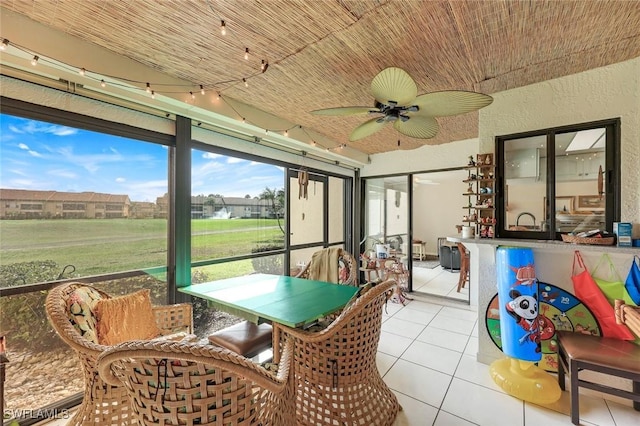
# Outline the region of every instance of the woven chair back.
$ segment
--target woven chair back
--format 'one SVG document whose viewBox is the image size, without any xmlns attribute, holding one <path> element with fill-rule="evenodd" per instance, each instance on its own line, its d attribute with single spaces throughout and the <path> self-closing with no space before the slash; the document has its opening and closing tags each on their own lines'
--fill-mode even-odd
<svg viewBox="0 0 640 426">
<path fill-rule="evenodd" d="M 190 343 L 151 341 L 133 341 L 121 344 L 105 352 L 99 359 L 99 371 L 104 380 L 114 384 L 122 381 L 129 394 L 134 414 L 141 425 L 208 425 L 212 426 L 233 425 L 295 425 L 289 376 L 291 345 L 285 347 L 277 376 L 240 355 L 220 347 Z"/>
</svg>

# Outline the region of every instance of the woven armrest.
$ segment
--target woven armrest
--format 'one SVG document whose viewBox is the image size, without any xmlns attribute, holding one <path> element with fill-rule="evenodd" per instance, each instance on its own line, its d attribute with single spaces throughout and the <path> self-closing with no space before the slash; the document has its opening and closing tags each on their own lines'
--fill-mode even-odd
<svg viewBox="0 0 640 426">
<path fill-rule="evenodd" d="M 155 306 L 154 305 L 153 309 L 157 325 L 162 331 L 162 335 L 172 334 L 182 332 L 189 333 L 193 333 L 193 324 L 192 305 L 187 303 L 180 304 Z"/>
</svg>

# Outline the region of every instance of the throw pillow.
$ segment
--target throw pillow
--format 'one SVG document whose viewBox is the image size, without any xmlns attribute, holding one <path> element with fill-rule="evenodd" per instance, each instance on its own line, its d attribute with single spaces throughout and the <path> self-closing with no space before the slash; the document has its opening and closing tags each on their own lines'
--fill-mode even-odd
<svg viewBox="0 0 640 426">
<path fill-rule="evenodd" d="M 94 309 L 98 301 L 102 299 L 101 295 L 95 288 L 88 286 L 80 286 L 71 292 L 67 301 L 67 306 L 70 322 L 82 337 L 93 343 L 98 344 L 95 312 Z"/>
<path fill-rule="evenodd" d="M 150 299 L 150 289 L 145 289 L 134 293 L 108 299 L 102 299 L 96 304 L 95 311 L 97 320 L 98 340 L 101 345 L 113 345 L 132 340 L 145 340 L 157 337 L 161 334 L 161 330 L 157 326 Z"/>
</svg>

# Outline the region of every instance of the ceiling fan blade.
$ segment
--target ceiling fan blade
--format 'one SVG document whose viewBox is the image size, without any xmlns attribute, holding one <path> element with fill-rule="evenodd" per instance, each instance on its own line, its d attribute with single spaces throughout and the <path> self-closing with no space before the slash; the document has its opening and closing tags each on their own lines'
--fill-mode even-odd
<svg viewBox="0 0 640 426">
<path fill-rule="evenodd" d="M 383 120 L 379 120 L 377 117 L 372 119 L 365 122 L 354 129 L 351 133 L 349 139 L 351 141 L 355 141 L 366 137 L 380 130 L 384 127 L 387 122 Z"/>
<path fill-rule="evenodd" d="M 378 102 L 387 105 L 394 102 L 401 106 L 407 106 L 412 104 L 417 95 L 417 85 L 411 76 L 405 71 L 399 68 L 391 67 L 383 70 L 374 77 L 371 84 L 371 90 L 374 97 Z"/>
<path fill-rule="evenodd" d="M 416 113 L 422 116 L 433 117 L 440 117 L 458 115 L 474 111 L 489 105 L 493 102 L 493 98 L 488 95 L 476 92 L 462 91 L 439 91 L 425 94 L 417 97 L 414 103 L 421 109 Z"/>
<path fill-rule="evenodd" d="M 323 109 L 311 111 L 311 113 L 317 115 L 340 116 L 345 116 L 362 114 L 366 114 L 370 112 L 380 112 L 378 109 L 370 107 L 358 106 L 352 106 L 350 107 L 340 107 Z"/>
<path fill-rule="evenodd" d="M 437 122 L 434 118 L 413 115 L 406 121 L 396 120 L 393 127 L 399 132 L 410 137 L 422 139 L 427 139 L 435 137 L 439 130 L 439 126 Z"/>
</svg>

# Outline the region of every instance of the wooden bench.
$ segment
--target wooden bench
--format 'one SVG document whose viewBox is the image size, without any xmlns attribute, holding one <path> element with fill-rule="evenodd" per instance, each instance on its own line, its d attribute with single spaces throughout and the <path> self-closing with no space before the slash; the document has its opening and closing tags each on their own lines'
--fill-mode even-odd
<svg viewBox="0 0 640 426">
<path fill-rule="evenodd" d="M 561 390 L 565 390 L 565 373 L 570 376 L 570 389 L 571 397 L 570 402 L 571 420 L 574 425 L 579 425 L 579 386 L 601 392 L 632 400 L 634 409 L 640 412 L 640 346 L 628 341 L 563 331 L 558 331 L 558 379 Z M 632 380 L 632 392 L 598 383 L 580 379 L 579 371 L 593 371 Z"/>
</svg>

